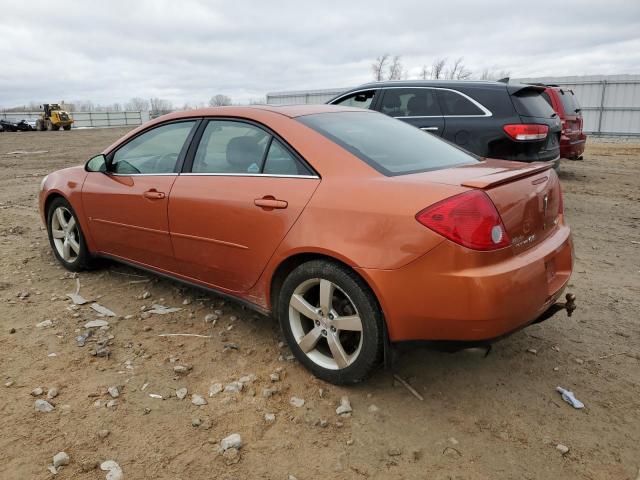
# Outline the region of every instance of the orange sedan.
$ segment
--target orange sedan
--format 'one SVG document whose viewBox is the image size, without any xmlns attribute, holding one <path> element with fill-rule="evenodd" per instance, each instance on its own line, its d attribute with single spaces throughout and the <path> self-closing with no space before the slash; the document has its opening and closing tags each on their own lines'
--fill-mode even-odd
<svg viewBox="0 0 640 480">
<path fill-rule="evenodd" d="M 295 356 L 318 377 L 334 383 L 351 383 L 363 380 L 381 361 L 388 346 L 395 342 L 425 340 L 462 341 L 464 345 L 493 340 L 545 318 L 564 306 L 570 314 L 574 304 L 556 304 L 569 279 L 573 261 L 570 228 L 564 223 L 562 195 L 558 178 L 551 166 L 481 159 L 405 123 L 371 111 L 323 105 L 281 107 L 227 107 L 187 111 L 163 116 L 134 130 L 83 165 L 56 171 L 43 179 L 39 205 L 55 256 L 69 270 L 75 271 L 90 267 L 94 257 L 107 257 L 233 297 L 262 312 L 275 315 Z"/>
</svg>

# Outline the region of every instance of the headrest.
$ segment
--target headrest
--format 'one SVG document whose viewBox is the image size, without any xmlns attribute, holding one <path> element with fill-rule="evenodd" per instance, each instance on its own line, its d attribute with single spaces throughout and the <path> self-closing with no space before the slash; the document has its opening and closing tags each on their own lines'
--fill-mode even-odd
<svg viewBox="0 0 640 480">
<path fill-rule="evenodd" d="M 262 158 L 262 149 L 259 145 L 256 138 L 247 136 L 232 138 L 227 145 L 226 154 L 227 163 L 244 171 L 252 164 L 260 165 Z"/>
</svg>

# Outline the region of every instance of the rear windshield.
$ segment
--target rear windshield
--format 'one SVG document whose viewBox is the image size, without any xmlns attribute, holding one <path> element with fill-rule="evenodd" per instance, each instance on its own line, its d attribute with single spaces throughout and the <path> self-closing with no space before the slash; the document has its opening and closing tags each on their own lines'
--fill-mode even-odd
<svg viewBox="0 0 640 480">
<path fill-rule="evenodd" d="M 328 138 L 385 175 L 392 176 L 446 168 L 458 165 L 477 162 L 476 157 L 434 136 L 408 124 L 378 113 L 360 112 L 338 112 L 316 114 L 298 117 L 297 120 Z"/>
<path fill-rule="evenodd" d="M 548 102 L 544 98 L 539 91 L 532 89 L 525 89 L 519 91 L 511 96 L 515 108 L 518 114 L 524 116 L 550 118 L 555 116 L 555 112 Z"/>
<path fill-rule="evenodd" d="M 571 90 L 560 90 L 559 95 L 563 105 L 566 114 L 570 115 L 574 115 L 580 111 L 580 107 L 574 94 Z"/>
</svg>

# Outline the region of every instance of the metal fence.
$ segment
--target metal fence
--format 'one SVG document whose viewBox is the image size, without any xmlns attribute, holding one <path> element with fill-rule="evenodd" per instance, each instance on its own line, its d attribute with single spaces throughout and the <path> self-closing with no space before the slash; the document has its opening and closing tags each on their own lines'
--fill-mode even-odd
<svg viewBox="0 0 640 480">
<path fill-rule="evenodd" d="M 511 79 L 512 82 L 535 82 L 558 85 L 573 90 L 581 106 L 584 120 L 584 130 L 591 134 L 620 135 L 640 135 L 640 75 L 600 75 L 596 76 L 548 77 Z M 268 93 L 266 97 L 267 104 L 315 104 L 324 103 L 348 88 L 338 89 L 279 92 Z"/>
<path fill-rule="evenodd" d="M 120 126 L 137 126 L 149 120 L 149 112 L 145 111 L 122 111 L 118 112 L 110 111 L 104 112 L 69 112 L 74 120 L 73 128 L 111 127 Z M 0 113 L 0 119 L 6 119 L 12 121 L 29 120 L 34 121 L 38 119 L 42 112 L 12 112 Z"/>
</svg>

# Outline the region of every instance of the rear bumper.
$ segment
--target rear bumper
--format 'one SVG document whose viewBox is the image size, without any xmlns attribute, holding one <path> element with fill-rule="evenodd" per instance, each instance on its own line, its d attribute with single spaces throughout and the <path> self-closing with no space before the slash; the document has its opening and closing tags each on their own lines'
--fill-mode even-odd
<svg viewBox="0 0 640 480">
<path fill-rule="evenodd" d="M 396 270 L 359 269 L 360 273 L 370 282 L 379 297 L 387 322 L 391 342 L 435 340 L 462 341 L 480 341 L 498 338 L 524 327 L 537 319 L 559 298 L 568 281 L 573 267 L 573 249 L 569 227 L 560 225 L 554 233 L 539 244 L 514 256 L 509 247 L 503 251 L 482 253 L 468 250 L 446 240 L 427 254 L 406 266 Z"/>
<path fill-rule="evenodd" d="M 560 140 L 560 153 L 562 158 L 576 158 L 583 154 L 585 149 L 586 141 L 586 135 L 582 131 L 579 135 L 570 137 L 563 134 Z"/>
</svg>

